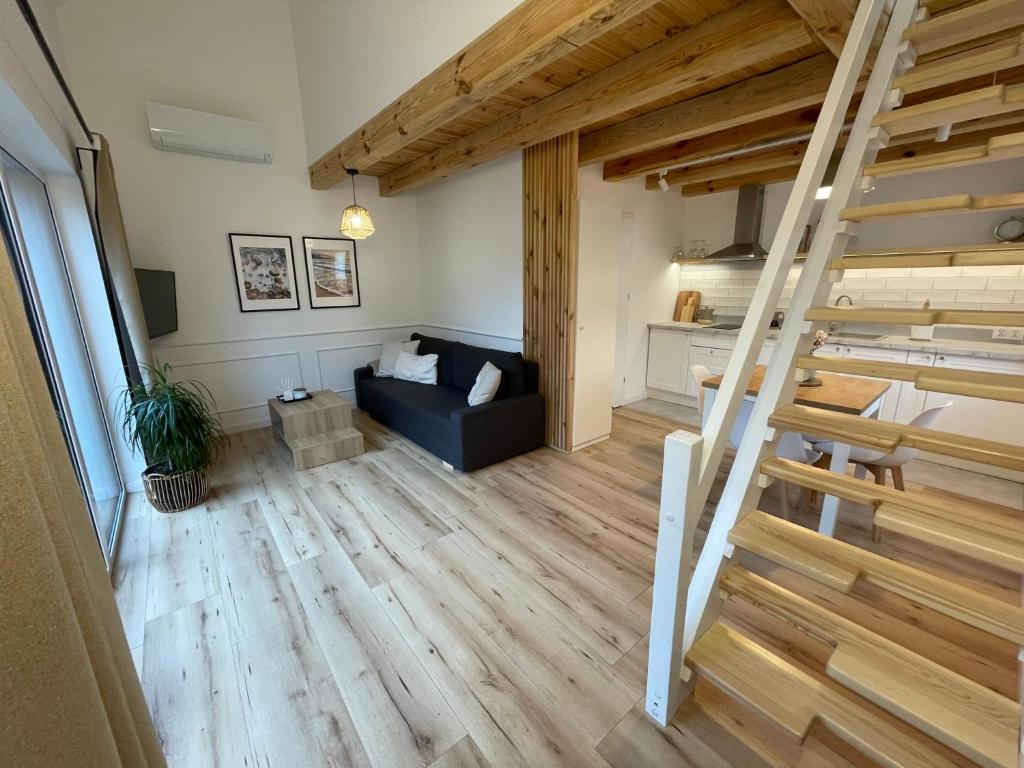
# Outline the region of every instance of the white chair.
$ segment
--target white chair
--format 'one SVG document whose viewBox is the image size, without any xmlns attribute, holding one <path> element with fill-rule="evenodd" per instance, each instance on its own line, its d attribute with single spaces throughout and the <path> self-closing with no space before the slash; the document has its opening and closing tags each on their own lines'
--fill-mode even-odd
<svg viewBox="0 0 1024 768">
<path fill-rule="evenodd" d="M 864 477 L 865 470 L 871 472 L 877 485 L 886 485 L 885 474 L 888 469 L 892 475 L 894 488 L 905 490 L 902 469 L 903 465 L 917 458 L 920 453 L 919 449 L 901 446 L 891 453 L 867 449 L 862 447 L 855 446 L 851 448 L 849 461 L 857 465 L 856 472 L 859 477 Z M 925 429 L 930 427 L 942 411 L 952 405 L 954 401 L 950 401 L 926 410 L 913 419 L 909 426 Z M 813 444 L 813 449 L 824 454 L 832 454 L 834 445 L 833 441 L 824 441 Z"/>
<path fill-rule="evenodd" d="M 809 464 L 813 464 L 821 458 L 822 454 L 815 450 L 808 450 L 803 437 L 800 433 L 790 431 L 782 434 L 777 447 L 777 456 L 782 459 Z M 777 480 L 783 518 L 788 521 L 791 515 L 788 483 L 783 480 Z M 801 493 L 801 498 L 810 499 L 809 493 L 804 489 Z"/>
</svg>

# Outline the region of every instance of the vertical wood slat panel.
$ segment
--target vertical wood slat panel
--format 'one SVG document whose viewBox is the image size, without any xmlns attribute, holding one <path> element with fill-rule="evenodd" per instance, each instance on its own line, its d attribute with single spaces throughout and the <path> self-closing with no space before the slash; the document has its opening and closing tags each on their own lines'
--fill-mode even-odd
<svg viewBox="0 0 1024 768">
<path fill-rule="evenodd" d="M 549 445 L 567 451 L 572 449 L 573 395 L 574 389 L 578 246 L 578 133 L 572 132 L 527 148 L 523 155 L 524 246 L 524 331 L 524 356 L 540 364 L 540 391 L 546 401 L 546 438 Z"/>
</svg>

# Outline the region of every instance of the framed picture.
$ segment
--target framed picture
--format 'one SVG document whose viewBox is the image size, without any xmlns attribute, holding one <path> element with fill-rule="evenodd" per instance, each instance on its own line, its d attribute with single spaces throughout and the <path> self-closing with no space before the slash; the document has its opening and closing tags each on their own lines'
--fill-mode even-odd
<svg viewBox="0 0 1024 768">
<path fill-rule="evenodd" d="M 347 238 L 323 238 L 303 237 L 306 262 L 306 268 L 311 308 L 360 307 L 360 296 L 355 241 Z"/>
<path fill-rule="evenodd" d="M 240 308 L 241 312 L 299 310 L 299 304 L 291 237 L 230 233 L 229 235 Z"/>
</svg>

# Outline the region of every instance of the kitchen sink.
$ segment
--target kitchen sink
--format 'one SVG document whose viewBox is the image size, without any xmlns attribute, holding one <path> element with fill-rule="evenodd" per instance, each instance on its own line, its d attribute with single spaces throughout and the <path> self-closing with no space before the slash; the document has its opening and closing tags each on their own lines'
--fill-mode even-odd
<svg viewBox="0 0 1024 768">
<path fill-rule="evenodd" d="M 850 339 L 873 340 L 877 340 L 885 338 L 886 334 L 867 333 L 839 331 L 831 334 L 831 339 Z"/>
</svg>

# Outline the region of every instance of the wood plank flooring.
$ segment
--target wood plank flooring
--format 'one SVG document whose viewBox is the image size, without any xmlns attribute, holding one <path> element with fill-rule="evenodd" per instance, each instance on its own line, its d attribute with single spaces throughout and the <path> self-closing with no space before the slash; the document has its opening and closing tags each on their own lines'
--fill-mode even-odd
<svg viewBox="0 0 1024 768">
<path fill-rule="evenodd" d="M 823 729 L 815 728 L 803 746 L 703 680 L 666 731 L 658 730 L 642 712 L 663 436 L 680 426 L 656 414 L 619 408 L 610 440 L 569 456 L 546 448 L 468 475 L 447 472 L 425 451 L 358 414 L 368 452 L 353 459 L 298 472 L 266 429 L 239 434 L 216 471 L 214 492 L 205 506 L 171 515 L 154 512 L 139 496 L 130 501 L 114 584 L 127 633 L 163 747 L 171 766 L 317 766 L 475 768 L 585 766 L 589 768 L 787 766 L 814 768 L 874 765 Z M 1015 695 L 1015 651 L 1008 644 L 870 586 L 843 596 L 766 562 L 747 557 L 744 565 L 1000 692 Z M 866 509 L 843 507 L 839 537 L 942 573 L 1016 602 L 1020 586 L 1012 576 L 975 563 L 953 563 L 946 553 L 891 533 L 875 546 Z M 823 672 L 827 648 L 749 606 L 727 604 L 730 623 L 832 686 Z M 771 512 L 779 497 L 771 488 L 762 507 Z M 817 516 L 805 512 L 794 519 L 813 526 Z"/>
</svg>

